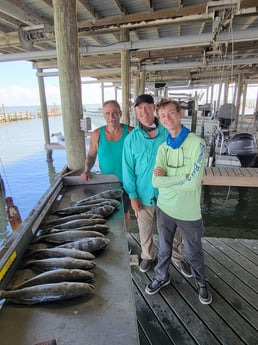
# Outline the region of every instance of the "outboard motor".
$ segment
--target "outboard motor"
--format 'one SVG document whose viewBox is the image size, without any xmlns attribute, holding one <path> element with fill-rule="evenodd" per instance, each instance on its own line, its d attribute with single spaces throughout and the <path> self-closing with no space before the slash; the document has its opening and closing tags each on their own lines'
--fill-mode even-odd
<svg viewBox="0 0 258 345">
<path fill-rule="evenodd" d="M 228 154 L 231 155 L 236 156 L 239 160 L 240 162 L 242 167 L 250 167 L 254 165 L 256 158 L 257 150 L 257 146 L 256 141 L 254 136 L 248 133 L 240 133 L 235 135 L 230 139 L 228 140 L 226 146 L 227 144 Z"/>
<path fill-rule="evenodd" d="M 230 103 L 224 103 L 219 109 L 217 115 L 220 125 L 221 129 L 227 131 L 229 130 L 229 127 L 235 119 L 236 117 L 236 108 L 234 104 Z"/>
</svg>

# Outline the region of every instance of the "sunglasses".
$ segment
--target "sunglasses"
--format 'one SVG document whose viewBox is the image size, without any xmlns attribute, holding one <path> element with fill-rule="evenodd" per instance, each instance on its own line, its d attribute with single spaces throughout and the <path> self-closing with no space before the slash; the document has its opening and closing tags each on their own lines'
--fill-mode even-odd
<svg viewBox="0 0 258 345">
<path fill-rule="evenodd" d="M 167 167 L 174 168 L 178 168 L 183 167 L 185 162 L 184 151 L 182 147 L 178 149 L 177 152 L 178 153 L 176 161 L 176 165 L 174 164 L 169 164 L 171 163 L 169 157 L 169 153 L 171 150 L 172 149 L 167 149 L 166 154 L 166 163 Z M 175 154 L 173 154 L 174 162 L 175 160 Z"/>
</svg>

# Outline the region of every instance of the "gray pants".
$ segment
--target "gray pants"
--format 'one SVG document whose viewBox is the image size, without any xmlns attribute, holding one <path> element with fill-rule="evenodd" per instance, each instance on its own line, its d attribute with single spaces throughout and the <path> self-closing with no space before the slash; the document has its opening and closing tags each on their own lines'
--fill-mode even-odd
<svg viewBox="0 0 258 345">
<path fill-rule="evenodd" d="M 171 261 L 171 257 L 175 232 L 178 227 L 183 239 L 184 247 L 184 252 L 191 266 L 195 278 L 198 283 L 205 283 L 206 281 L 204 262 L 204 258 L 201 239 L 204 231 L 202 219 L 195 221 L 184 221 L 173 218 L 164 213 L 162 210 L 157 207 L 157 225 L 159 233 L 159 239 L 160 245 L 158 257 L 158 262 L 154 269 L 155 273 L 155 278 L 160 281 L 167 280 L 169 277 L 168 269 Z"/>
<path fill-rule="evenodd" d="M 154 227 L 156 224 L 156 219 L 155 214 L 156 206 L 147 206 L 143 205 L 143 209 L 135 214 L 136 216 L 139 230 L 139 234 L 141 245 L 141 259 L 155 260 L 154 250 L 153 235 Z M 182 239 L 180 231 L 176 231 L 174 238 L 173 245 L 173 253 L 172 259 L 174 263 L 177 263 L 184 260 L 184 257 L 182 245 Z"/>
</svg>

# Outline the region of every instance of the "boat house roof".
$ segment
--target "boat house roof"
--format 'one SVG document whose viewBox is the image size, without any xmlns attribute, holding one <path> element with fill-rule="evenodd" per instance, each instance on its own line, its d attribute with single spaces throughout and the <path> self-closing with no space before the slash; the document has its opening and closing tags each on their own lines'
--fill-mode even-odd
<svg viewBox="0 0 258 345">
<path fill-rule="evenodd" d="M 121 62 L 120 51 L 125 49 L 130 51 L 130 59 L 131 79 L 145 70 L 146 83 L 158 87 L 165 84 L 184 88 L 189 85 L 199 87 L 203 84 L 219 82 L 222 78 L 229 78 L 236 81 L 240 76 L 249 83 L 257 83 L 258 73 L 258 7 L 257 0 L 223 0 L 215 1 L 193 0 L 180 0 L 176 1 L 164 0 L 77 0 L 77 19 L 79 40 L 81 76 L 95 77 L 100 82 L 121 83 Z M 1 0 L 0 15 L 0 62 L 24 60 L 33 61 L 33 68 L 41 68 L 46 74 L 57 73 L 56 49 L 54 23 L 54 14 L 52 0 Z M 126 28 L 129 33 L 128 38 L 121 38 L 121 34 Z"/>
</svg>

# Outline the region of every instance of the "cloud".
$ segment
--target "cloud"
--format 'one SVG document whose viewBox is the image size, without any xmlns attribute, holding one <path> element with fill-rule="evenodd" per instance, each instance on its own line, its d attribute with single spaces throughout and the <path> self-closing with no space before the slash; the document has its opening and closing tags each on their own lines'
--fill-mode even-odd
<svg viewBox="0 0 258 345">
<path fill-rule="evenodd" d="M 18 86 L 10 86 L 12 87 L 4 88 L 0 88 L 0 95 L 1 103 L 5 105 L 5 106 L 30 105 L 38 105 L 39 103 L 39 96 L 38 91 L 37 89 L 29 88 L 25 88 Z"/>
</svg>

